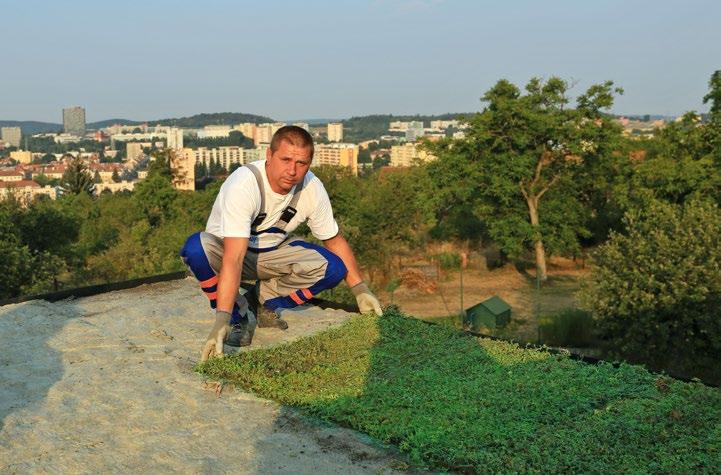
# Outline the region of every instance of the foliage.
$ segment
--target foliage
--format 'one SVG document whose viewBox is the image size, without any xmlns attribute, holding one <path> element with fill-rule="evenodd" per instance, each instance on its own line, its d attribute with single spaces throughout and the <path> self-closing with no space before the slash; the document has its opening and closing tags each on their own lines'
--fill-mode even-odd
<svg viewBox="0 0 721 475">
<path fill-rule="evenodd" d="M 82 159 L 78 158 L 73 159 L 68 165 L 61 179 L 61 187 L 65 193 L 76 194 L 85 193 L 89 195 L 93 195 L 95 188 L 92 176 Z"/>
<path fill-rule="evenodd" d="M 642 368 L 623 364 L 616 368 L 609 364 L 590 365 L 559 355 L 522 348 L 510 343 L 469 337 L 449 327 L 426 324 L 388 309 L 382 317 L 360 316 L 335 329 L 285 345 L 214 359 L 198 368 L 206 376 L 228 381 L 252 392 L 364 432 L 385 443 L 392 443 L 417 463 L 436 470 L 469 473 L 690 473 L 714 471 L 721 463 L 718 420 L 721 416 L 721 392 L 698 384 L 689 384 L 650 374 Z"/>
<path fill-rule="evenodd" d="M 718 361 L 721 356 L 721 270 L 721 215 L 717 206 L 706 202 L 692 201 L 683 205 L 674 205 L 657 201 L 649 204 L 646 208 L 629 212 L 624 219 L 626 228 L 623 234 L 615 233 L 597 251 L 591 279 L 581 296 L 584 306 L 593 314 L 602 337 L 612 339 L 614 351 L 623 357 L 659 364 L 681 359 L 689 362 L 706 357 Z"/>
<path fill-rule="evenodd" d="M 572 347 L 587 347 L 595 343 L 594 324 L 591 314 L 585 311 L 576 309 L 567 309 L 554 315 L 542 316 L 539 321 L 541 340 L 544 344 L 551 346 Z"/>
<path fill-rule="evenodd" d="M 230 131 L 229 136 L 227 137 L 208 138 L 188 137 L 184 139 L 184 146 L 192 148 L 206 147 L 207 148 L 214 148 L 226 146 L 235 146 L 245 148 L 253 148 L 254 144 L 252 137 L 248 138 L 238 131 Z"/>
<path fill-rule="evenodd" d="M 590 235 L 587 228 L 589 211 L 584 208 L 578 177 L 585 168 L 596 166 L 610 157 L 620 141 L 620 128 L 599 111 L 612 106 L 614 94 L 622 92 L 610 81 L 592 86 L 578 98 L 576 108 L 568 108 L 568 83 L 554 76 L 545 82 L 535 78 L 528 82 L 523 95 L 518 87 L 502 79 L 482 97 L 487 107 L 467 120 L 470 126 L 464 139 L 443 141 L 426 146 L 440 158 L 429 165 L 438 188 L 448 206 L 438 218 L 445 219 L 451 207 L 458 205 L 465 207 L 485 223 L 488 234 L 510 257 L 521 257 L 527 250 L 534 249 L 541 276 L 545 279 L 545 251 L 555 254 L 579 252 L 580 238 Z"/>
<path fill-rule="evenodd" d="M 465 115 L 461 113 L 449 113 L 440 115 L 401 115 L 397 116 L 391 115 L 372 115 L 357 117 L 353 117 L 342 121 L 344 128 L 344 141 L 357 142 L 376 139 L 383 135 L 389 135 L 390 122 L 395 121 L 421 121 L 427 123 L 433 120 L 452 120 L 459 119 Z"/>
<path fill-rule="evenodd" d="M 156 120 L 150 121 L 150 123 L 159 125 L 188 128 L 197 128 L 209 125 L 235 125 L 248 122 L 253 123 L 264 123 L 275 122 L 270 118 L 257 115 L 242 113 L 222 112 L 224 113 L 202 113 L 187 117 L 176 118 Z"/>
<path fill-rule="evenodd" d="M 0 298 L 9 298 L 25 293 L 34 293 L 52 290 L 57 276 L 66 269 L 66 261 L 69 257 L 68 244 L 77 234 L 77 221 L 61 212 L 56 202 L 48 200 L 39 200 L 24 208 L 11 198 L 0 201 L 0 259 L 3 263 L 3 271 L 0 275 Z"/>
<path fill-rule="evenodd" d="M 365 179 L 352 176 L 348 170 L 337 167 L 319 167 L 314 169 L 314 173 L 321 178 L 330 196 L 334 211 L 342 231 L 360 262 L 372 269 L 383 270 L 386 275 L 392 257 L 402 248 L 419 246 L 427 239 L 427 232 L 433 223 L 433 212 L 434 202 L 428 194 L 430 187 L 429 177 L 425 169 L 420 167 L 383 175 L 376 173 Z"/>
<path fill-rule="evenodd" d="M 445 270 L 459 269 L 461 264 L 461 257 L 458 253 L 454 252 L 443 252 L 434 256 L 434 260 L 438 261 L 442 269 Z"/>
<path fill-rule="evenodd" d="M 82 149 L 88 152 L 101 153 L 104 149 L 104 143 L 93 140 L 81 140 L 76 142 L 56 143 L 52 137 L 36 137 L 28 136 L 28 150 L 35 152 L 42 152 L 54 154 L 60 154 Z"/>
</svg>

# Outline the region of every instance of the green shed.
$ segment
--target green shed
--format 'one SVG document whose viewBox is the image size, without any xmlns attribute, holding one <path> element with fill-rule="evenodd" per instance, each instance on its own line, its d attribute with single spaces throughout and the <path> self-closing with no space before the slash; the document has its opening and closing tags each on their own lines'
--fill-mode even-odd
<svg viewBox="0 0 721 475">
<path fill-rule="evenodd" d="M 494 296 L 471 307 L 466 310 L 466 319 L 472 331 L 478 331 L 483 327 L 493 329 L 507 325 L 510 321 L 511 315 L 511 307 L 503 300 L 499 296 Z"/>
</svg>

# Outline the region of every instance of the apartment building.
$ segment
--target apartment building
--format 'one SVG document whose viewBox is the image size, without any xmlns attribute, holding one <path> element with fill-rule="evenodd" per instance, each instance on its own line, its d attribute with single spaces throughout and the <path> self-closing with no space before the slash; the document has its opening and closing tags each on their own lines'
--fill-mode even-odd
<svg viewBox="0 0 721 475">
<path fill-rule="evenodd" d="M 359 148 L 357 144 L 341 143 L 334 143 L 332 144 L 316 144 L 313 157 L 312 166 L 330 165 L 337 166 L 349 167 L 354 175 L 358 175 L 358 158 Z"/>
</svg>

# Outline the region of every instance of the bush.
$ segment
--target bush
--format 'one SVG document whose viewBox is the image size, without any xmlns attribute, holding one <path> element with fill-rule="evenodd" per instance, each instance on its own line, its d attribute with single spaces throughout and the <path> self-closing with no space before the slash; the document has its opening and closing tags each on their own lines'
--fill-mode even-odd
<svg viewBox="0 0 721 475">
<path fill-rule="evenodd" d="M 461 262 L 461 257 L 458 253 L 454 252 L 443 252 L 434 256 L 443 270 L 455 270 L 460 268 Z"/>
<path fill-rule="evenodd" d="M 619 356 L 652 364 L 665 365 L 680 358 L 691 363 L 694 359 L 712 360 L 721 355 L 721 239 L 721 216 L 715 204 L 693 201 L 681 206 L 652 201 L 645 209 L 628 212 L 624 218 L 625 234 L 613 233 L 607 243 L 601 246 L 595 256 L 593 276 L 581 293 L 583 306 L 592 312 L 602 337 L 608 339 Z"/>
<path fill-rule="evenodd" d="M 594 323 L 591 314 L 585 311 L 576 309 L 566 309 L 555 315 L 541 317 L 539 324 L 541 335 L 541 341 L 545 344 L 553 346 L 576 347 L 586 347 L 591 346 L 594 342 Z"/>
</svg>

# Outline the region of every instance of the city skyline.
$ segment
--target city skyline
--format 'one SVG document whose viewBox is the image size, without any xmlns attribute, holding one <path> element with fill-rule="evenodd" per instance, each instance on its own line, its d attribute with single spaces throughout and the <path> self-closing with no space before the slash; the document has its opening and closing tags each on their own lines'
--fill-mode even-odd
<svg viewBox="0 0 721 475">
<path fill-rule="evenodd" d="M 427 115 L 481 110 L 480 96 L 502 77 L 522 87 L 532 77 L 557 75 L 575 84 L 573 95 L 583 92 L 589 85 L 609 79 L 626 90 L 610 111 L 619 114 L 679 115 L 689 110 L 708 111 L 702 101 L 710 75 L 721 66 L 721 31 L 715 26 L 721 14 L 720 4 L 703 0 L 686 2 L 610 1 L 600 5 L 580 5 L 562 0 L 537 4 L 526 0 L 502 5 L 489 2 L 414 0 L 390 0 L 341 4 L 327 2 L 238 4 L 223 0 L 206 2 L 201 9 L 192 3 L 128 2 L 121 8 L 79 0 L 68 5 L 40 0 L 3 5 L 3 34 L 15 47 L 5 49 L 0 84 L 0 120 L 59 122 L 61 109 L 78 104 L 87 110 L 87 123 L 116 118 L 141 121 L 225 111 L 251 113 L 285 121 L 322 118 L 333 120 L 373 114 Z"/>
</svg>

